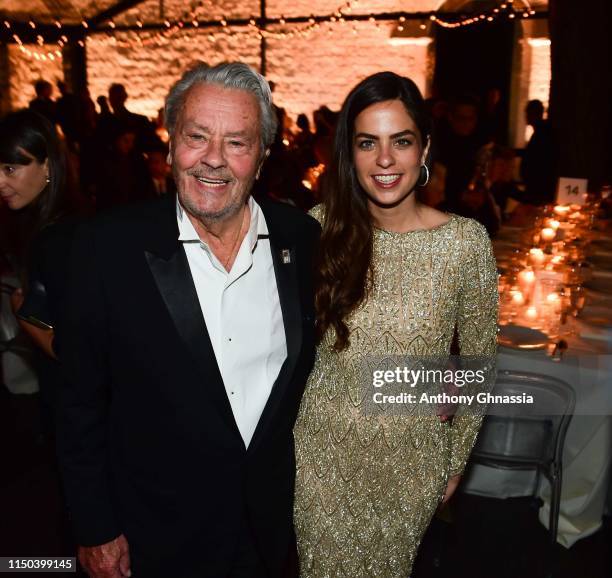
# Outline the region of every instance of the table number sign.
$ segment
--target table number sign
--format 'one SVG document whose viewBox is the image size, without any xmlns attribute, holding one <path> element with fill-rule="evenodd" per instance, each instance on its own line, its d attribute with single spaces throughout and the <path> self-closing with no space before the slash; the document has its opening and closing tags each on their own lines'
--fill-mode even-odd
<svg viewBox="0 0 612 578">
<path fill-rule="evenodd" d="M 557 205 L 569 205 L 571 204 L 582 205 L 586 204 L 587 194 L 587 189 L 588 179 L 578 179 L 574 178 L 560 177 L 558 182 L 557 193 Z"/>
</svg>

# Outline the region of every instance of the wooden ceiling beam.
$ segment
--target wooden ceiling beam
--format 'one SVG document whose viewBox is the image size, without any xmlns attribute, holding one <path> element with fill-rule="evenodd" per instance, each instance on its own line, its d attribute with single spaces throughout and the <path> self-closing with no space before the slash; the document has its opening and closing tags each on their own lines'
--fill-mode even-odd
<svg viewBox="0 0 612 578">
<path fill-rule="evenodd" d="M 103 10 L 89 20 L 90 25 L 95 27 L 107 20 L 109 20 L 122 13 L 144 2 L 146 0 L 121 0 L 117 3 L 109 8 Z"/>
</svg>

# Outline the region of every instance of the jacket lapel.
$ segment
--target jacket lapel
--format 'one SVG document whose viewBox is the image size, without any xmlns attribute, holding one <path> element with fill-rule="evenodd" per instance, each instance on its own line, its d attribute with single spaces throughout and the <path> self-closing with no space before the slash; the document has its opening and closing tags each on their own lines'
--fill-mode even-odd
<svg viewBox="0 0 612 578">
<path fill-rule="evenodd" d="M 270 246 L 284 325 L 287 348 L 287 357 L 272 388 L 271 392 L 249 446 L 249 450 L 256 447 L 283 398 L 285 392 L 291 381 L 302 346 L 302 318 L 301 303 L 298 280 L 298 273 L 299 257 L 296 250 L 296 242 L 292 235 L 283 227 L 284 223 L 278 220 L 265 202 L 259 202 L 265 217 L 269 233 Z"/>
<path fill-rule="evenodd" d="M 182 245 L 178 240 L 178 229 L 174 204 L 156 225 L 162 227 L 156 229 L 154 240 L 145 252 L 146 259 L 158 289 L 180 337 L 200 373 L 205 388 L 230 428 L 238 437 L 242 444 L 242 438 L 236 425 L 201 309 L 186 255 Z"/>
</svg>

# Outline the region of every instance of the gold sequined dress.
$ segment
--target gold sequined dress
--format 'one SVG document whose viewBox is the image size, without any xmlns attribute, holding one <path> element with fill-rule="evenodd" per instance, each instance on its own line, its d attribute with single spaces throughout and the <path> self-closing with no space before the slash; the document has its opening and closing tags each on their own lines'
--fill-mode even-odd
<svg viewBox="0 0 612 578">
<path fill-rule="evenodd" d="M 434 229 L 397 233 L 375 229 L 373 253 L 374 265 L 374 287 L 370 298 L 349 317 L 350 347 L 337 354 L 332 348 L 336 333 L 328 331 L 319 347 L 315 363 L 306 388 L 295 428 L 297 471 L 294 516 L 299 552 L 301 578 L 369 577 L 407 578 L 423 535 L 443 495 L 449 476 L 462 472 L 482 419 L 473 415 L 456 416 L 452 423 L 443 423 L 435 416 L 372 417 L 363 411 L 363 388 L 355 382 L 354 365 L 366 356 L 448 354 L 456 325 L 462 355 L 495 355 L 498 295 L 495 263 L 487 233 L 478 222 L 451 214 L 448 222 Z M 316 207 L 311 214 L 322 220 L 321 207 Z"/>
</svg>

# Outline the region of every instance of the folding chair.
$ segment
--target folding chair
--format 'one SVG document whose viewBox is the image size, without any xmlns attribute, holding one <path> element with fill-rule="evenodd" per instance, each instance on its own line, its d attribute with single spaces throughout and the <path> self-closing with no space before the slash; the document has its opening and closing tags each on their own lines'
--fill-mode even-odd
<svg viewBox="0 0 612 578">
<path fill-rule="evenodd" d="M 490 406 L 470 459 L 473 462 L 496 468 L 519 470 L 535 470 L 536 474 L 532 495 L 536 495 L 542 473 L 551 484 L 551 496 L 549 526 L 550 545 L 554 546 L 557 538 L 562 480 L 562 457 L 565 438 L 575 406 L 575 392 L 567 383 L 552 377 L 532 373 L 509 371 L 502 371 L 498 373 L 492 395 L 532 395 L 534 404 L 518 404 L 499 406 Z"/>
</svg>

